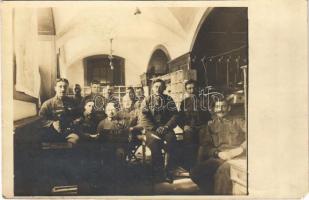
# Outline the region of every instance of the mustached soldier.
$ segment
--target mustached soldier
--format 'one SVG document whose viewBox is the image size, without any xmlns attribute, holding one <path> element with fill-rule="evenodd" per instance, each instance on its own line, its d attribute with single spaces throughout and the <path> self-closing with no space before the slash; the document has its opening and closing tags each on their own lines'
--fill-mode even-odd
<svg viewBox="0 0 309 200">
<path fill-rule="evenodd" d="M 232 183 L 230 179 L 229 169 L 230 165 L 227 161 L 244 153 L 246 149 L 245 136 L 245 120 L 240 118 L 232 118 L 227 114 L 231 111 L 231 107 L 226 100 L 216 101 L 213 111 L 214 111 L 214 119 L 208 123 L 208 128 L 206 128 L 201 136 L 201 142 L 199 150 L 197 165 L 191 170 L 191 179 L 207 194 L 228 195 L 232 194 Z"/>
<path fill-rule="evenodd" d="M 113 160 L 115 158 L 120 162 L 121 162 L 125 160 L 125 152 L 127 148 L 128 140 L 129 136 L 129 132 L 126 128 L 126 125 L 124 120 L 123 119 L 119 119 L 117 109 L 114 103 L 108 103 L 105 110 L 107 117 L 98 124 L 97 131 L 100 135 L 100 141 L 102 141 L 109 151 L 109 154 Z"/>
</svg>

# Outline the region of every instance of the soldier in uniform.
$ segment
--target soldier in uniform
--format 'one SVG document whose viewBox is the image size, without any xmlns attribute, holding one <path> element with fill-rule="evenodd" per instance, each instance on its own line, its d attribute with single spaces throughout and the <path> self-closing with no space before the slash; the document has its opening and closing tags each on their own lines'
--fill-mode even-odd
<svg viewBox="0 0 309 200">
<path fill-rule="evenodd" d="M 208 127 L 202 132 L 200 144 L 197 165 L 191 170 L 191 179 L 207 194 L 212 194 L 225 195 L 232 194 L 232 185 L 229 174 L 229 163 L 227 161 L 244 153 L 246 145 L 245 140 L 245 120 L 241 118 L 230 118 L 228 114 L 231 109 L 231 107 L 226 100 L 216 101 L 213 111 L 214 113 L 214 119 L 208 123 Z"/>
<path fill-rule="evenodd" d="M 108 103 L 105 110 L 108 117 L 101 121 L 98 126 L 97 131 L 100 134 L 99 139 L 102 145 L 103 149 L 103 158 L 107 165 L 105 165 L 105 178 L 111 181 L 110 184 L 114 186 L 110 189 L 116 192 L 122 184 L 125 184 L 127 180 L 126 165 L 126 159 L 130 134 L 129 128 L 128 128 L 125 120 L 120 118 L 119 118 L 117 109 L 114 103 Z"/>
<path fill-rule="evenodd" d="M 99 134 L 97 134 L 97 126 L 99 122 L 99 121 L 94 112 L 94 101 L 91 99 L 87 99 L 83 108 L 82 116 L 75 120 L 74 121 L 75 129 L 78 134 L 83 141 L 93 141 L 93 140 L 98 138 Z"/>
<path fill-rule="evenodd" d="M 104 109 L 107 103 L 107 99 L 103 96 L 99 94 L 99 82 L 95 80 L 91 82 L 91 94 L 88 95 L 84 97 L 84 100 L 83 104 L 85 104 L 85 101 L 89 100 L 89 99 L 93 101 L 94 103 L 94 113 L 98 119 L 102 120 L 103 119 L 106 117 Z"/>
<path fill-rule="evenodd" d="M 166 88 L 165 83 L 162 79 L 158 79 L 153 82 L 152 89 L 152 94 L 144 99 L 141 106 L 140 119 L 140 123 L 146 131 L 146 142 L 147 146 L 151 149 L 152 159 L 152 163 L 154 171 L 155 178 L 162 179 L 171 182 L 173 179 L 172 174 L 172 170 L 175 169 L 176 159 L 176 151 L 175 147 L 176 139 L 175 133 L 173 131 L 177 124 L 176 117 L 178 112 L 175 103 L 171 97 L 162 93 Z M 162 151 L 165 143 L 165 149 L 167 153 L 167 164 L 168 165 L 164 166 L 164 160 L 162 155 Z"/>
<path fill-rule="evenodd" d="M 127 155 L 128 156 L 128 160 L 130 160 L 134 157 L 135 147 L 141 146 L 140 145 L 144 138 L 142 135 L 142 131 L 143 129 L 138 122 L 139 118 L 139 109 L 136 109 L 134 103 L 129 95 L 125 95 L 122 99 L 122 110 L 117 113 L 119 119 L 123 120 L 124 124 L 125 124 L 125 128 L 128 128 L 129 134 L 129 143 Z"/>
<path fill-rule="evenodd" d="M 128 87 L 126 90 L 126 95 L 130 97 L 130 98 L 133 103 L 133 106 L 137 100 L 137 98 L 134 90 L 133 87 Z"/>
<path fill-rule="evenodd" d="M 104 96 L 106 99 L 107 103 L 114 103 L 115 106 L 118 112 L 120 110 L 121 106 L 118 99 L 113 95 L 114 89 L 112 86 L 108 85 L 104 88 Z"/>
<path fill-rule="evenodd" d="M 143 87 L 137 87 L 135 93 L 136 93 L 136 97 L 137 101 L 135 103 L 135 107 L 138 109 L 140 109 L 141 104 L 145 97 L 144 92 L 144 91 Z"/>
<path fill-rule="evenodd" d="M 185 89 L 188 96 L 181 102 L 180 106 L 179 117 L 179 122 L 178 120 L 180 126 L 183 130 L 184 142 L 184 164 L 187 164 L 189 168 L 195 165 L 198 150 L 199 138 L 199 132 L 202 127 L 207 126 L 208 121 L 211 120 L 211 115 L 207 107 L 204 107 L 204 102 L 203 96 L 198 95 L 197 83 L 193 80 L 190 80 L 185 83 Z"/>
<path fill-rule="evenodd" d="M 44 102 L 39 112 L 39 117 L 40 115 L 42 119 L 43 135 L 43 142 L 67 142 L 71 145 L 76 144 L 80 137 L 73 131 L 72 124 L 73 120 L 77 117 L 78 113 L 75 108 L 73 100 L 67 96 L 67 91 L 69 84 L 68 79 L 61 78 L 56 80 L 55 90 L 56 94 L 54 97 Z"/>
<path fill-rule="evenodd" d="M 78 108 L 82 109 L 83 98 L 81 94 L 81 86 L 79 84 L 75 84 L 75 85 L 73 89 L 74 94 L 73 98 L 74 102 L 76 105 L 76 107 L 80 107 Z"/>
<path fill-rule="evenodd" d="M 129 128 L 129 127 L 133 127 L 137 125 L 138 119 L 138 111 L 139 110 L 135 109 L 134 104 L 132 100 L 129 96 L 130 95 L 125 95 L 122 99 L 122 108 L 117 114 L 118 119 L 120 119 L 124 120 L 125 124 L 125 126 Z"/>
<path fill-rule="evenodd" d="M 82 184 L 82 188 L 81 192 L 86 194 L 90 194 L 92 190 L 96 190 L 97 181 L 98 173 L 101 170 L 100 165 L 101 159 L 100 161 L 101 155 L 101 145 L 99 139 L 98 141 L 99 135 L 97 132 L 97 126 L 99 121 L 95 114 L 94 109 L 94 101 L 90 98 L 85 101 L 85 105 L 83 106 L 82 115 L 74 121 L 74 130 L 80 137 L 78 158 L 81 165 L 80 166 L 82 171 L 78 173 L 82 178 L 83 182 Z M 78 167 L 77 165 L 73 167 Z"/>
<path fill-rule="evenodd" d="M 125 158 L 125 150 L 126 152 L 129 137 L 129 133 L 126 129 L 126 125 L 123 119 L 118 118 L 118 112 L 114 103 L 108 103 L 106 107 L 106 111 L 107 117 L 98 124 L 97 131 L 100 135 L 100 139 L 104 144 L 104 145 L 109 151 L 112 158 L 117 158 L 121 163 Z"/>
</svg>

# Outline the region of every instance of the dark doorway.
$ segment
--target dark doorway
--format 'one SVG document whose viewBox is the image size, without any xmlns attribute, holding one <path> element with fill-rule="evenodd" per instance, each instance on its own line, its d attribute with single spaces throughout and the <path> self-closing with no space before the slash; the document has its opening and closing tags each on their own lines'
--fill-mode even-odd
<svg viewBox="0 0 309 200">
<path fill-rule="evenodd" d="M 150 74 L 150 77 L 154 77 L 166 74 L 169 72 L 168 67 L 168 63 L 170 59 L 168 53 L 167 53 L 160 49 L 158 49 L 154 51 L 150 59 L 148 64 L 147 73 Z"/>
<path fill-rule="evenodd" d="M 113 70 L 110 65 L 110 60 L 107 55 L 96 55 L 94 56 L 86 57 L 84 60 L 84 73 L 85 83 L 89 86 L 92 80 L 96 80 L 100 82 L 102 86 L 103 85 L 114 85 L 116 86 L 125 85 L 125 59 L 117 56 L 112 56 L 114 57 L 112 60 L 113 66 Z"/>
</svg>

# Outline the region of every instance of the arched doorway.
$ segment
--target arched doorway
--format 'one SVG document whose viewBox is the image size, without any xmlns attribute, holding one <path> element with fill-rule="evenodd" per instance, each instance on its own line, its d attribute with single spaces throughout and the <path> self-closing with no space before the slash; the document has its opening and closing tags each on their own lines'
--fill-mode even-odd
<svg viewBox="0 0 309 200">
<path fill-rule="evenodd" d="M 170 58 L 167 51 L 161 48 L 157 48 L 152 54 L 148 64 L 147 71 L 147 73 L 151 74 L 151 76 L 158 76 L 166 74 L 169 72 L 168 69 L 168 62 L 170 59 Z"/>
<path fill-rule="evenodd" d="M 168 73 L 169 73 L 168 63 L 170 60 L 170 56 L 166 48 L 162 45 L 158 45 L 154 50 L 149 60 L 146 73 L 145 73 L 143 78 L 142 76 L 142 84 L 145 85 L 150 86 L 150 82 L 153 78 L 164 75 Z"/>
<path fill-rule="evenodd" d="M 110 64 L 110 60 L 108 56 L 109 55 L 93 55 L 95 56 L 91 56 L 84 58 L 83 62 L 84 64 L 84 77 L 85 83 L 88 87 L 93 79 L 99 81 L 102 86 L 107 85 L 116 85 L 118 86 L 125 85 L 125 59 L 121 57 L 113 55 L 113 60 L 112 58 L 113 66 L 113 70 Z"/>
<path fill-rule="evenodd" d="M 205 86 L 210 85 L 215 86 L 225 91 L 228 90 L 232 90 L 238 87 L 242 79 L 242 75 L 240 66 L 247 65 L 248 59 L 248 29 L 247 8 L 234 8 L 230 7 L 228 8 L 213 8 L 201 24 L 196 34 L 195 41 L 193 41 L 191 52 L 191 64 L 192 68 L 197 70 L 197 80 L 199 84 Z"/>
</svg>

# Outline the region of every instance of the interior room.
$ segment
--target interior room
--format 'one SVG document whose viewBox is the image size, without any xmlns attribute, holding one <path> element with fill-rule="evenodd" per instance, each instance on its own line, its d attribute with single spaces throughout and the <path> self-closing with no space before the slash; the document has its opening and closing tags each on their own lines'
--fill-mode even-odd
<svg viewBox="0 0 309 200">
<path fill-rule="evenodd" d="M 82 98 L 93 93 L 94 79 L 98 87 L 98 93 L 103 95 L 112 86 L 114 98 L 121 103 L 131 86 L 136 93 L 138 88 L 143 88 L 145 98 L 152 95 L 152 89 L 157 79 L 163 80 L 166 87 L 164 94 L 172 97 L 178 110 L 186 93 L 185 83 L 190 80 L 195 80 L 201 95 L 216 94 L 228 97 L 231 103 L 231 117 L 240 117 L 244 119 L 246 133 L 247 110 L 248 34 L 248 19 L 247 8 L 241 7 L 166 7 L 128 6 L 78 6 L 80 5 L 68 5 L 48 7 L 27 7 L 17 6 L 6 10 L 7 22 L 11 36 L 12 55 L 14 87 L 13 95 L 14 139 L 14 192 L 15 196 L 86 195 L 205 195 L 198 184 L 191 180 L 191 171 L 187 167 L 185 161 L 178 164 L 181 169 L 171 182 L 162 181 L 154 182 L 151 178 L 151 165 L 144 160 L 149 150 L 144 144 L 142 163 L 123 173 L 128 173 L 130 178 L 113 181 L 113 177 L 106 177 L 102 171 L 108 172 L 107 165 L 101 154 L 95 154 L 94 159 L 90 161 L 79 157 L 81 151 L 60 143 L 41 143 L 41 118 L 39 114 L 44 103 L 56 95 L 55 86 L 60 78 L 68 80 L 67 97 L 74 97 L 76 84 L 80 85 Z M 247 160 L 245 154 L 241 158 L 231 159 L 229 177 L 233 187 L 232 195 L 247 195 Z M 184 129 L 177 125 L 173 130 L 176 136 L 177 144 L 181 147 Z"/>
</svg>

